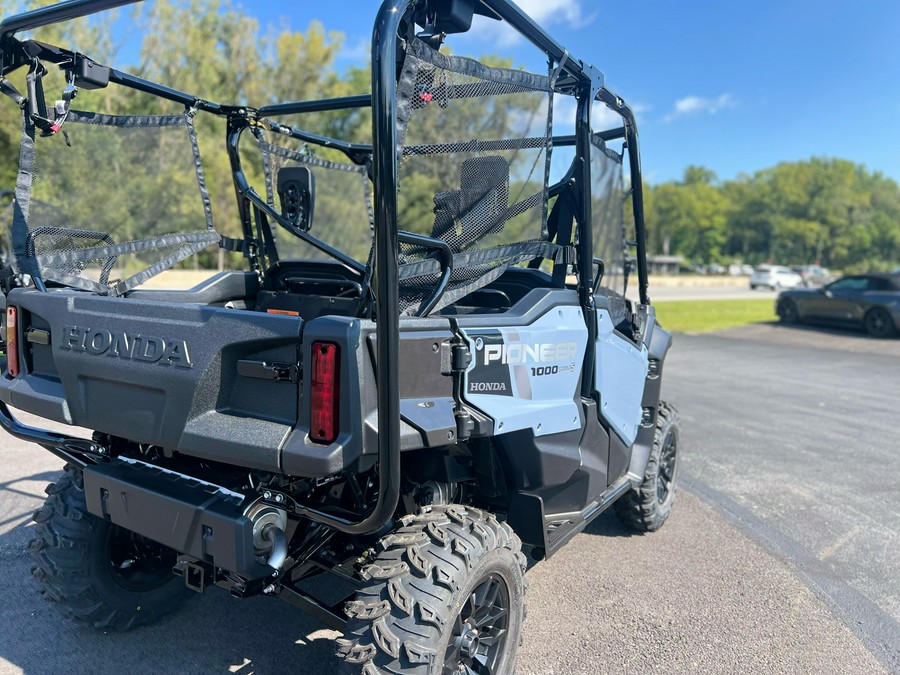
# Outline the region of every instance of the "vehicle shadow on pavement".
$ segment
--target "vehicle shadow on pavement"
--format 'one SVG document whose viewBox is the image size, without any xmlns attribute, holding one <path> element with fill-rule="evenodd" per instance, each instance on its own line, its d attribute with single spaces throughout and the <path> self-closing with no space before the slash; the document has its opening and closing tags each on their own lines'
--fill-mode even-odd
<svg viewBox="0 0 900 675">
<path fill-rule="evenodd" d="M 617 517 L 611 507 L 605 511 L 593 521 L 585 528 L 584 533 L 599 536 L 621 538 L 629 538 L 640 534 L 621 522 Z"/>
<path fill-rule="evenodd" d="M 602 537 L 625 539 L 642 535 L 642 533 L 636 532 L 627 526 L 621 523 L 611 508 L 607 510 L 600 514 L 595 520 L 588 524 L 580 534 L 584 534 Z M 534 547 L 527 544 L 523 546 L 523 551 L 526 555 L 527 563 L 526 573 L 540 563 L 533 556 Z"/>
<path fill-rule="evenodd" d="M 24 483 L 35 482 L 40 484 L 53 482 L 60 473 L 56 471 L 49 471 L 0 483 L 0 507 L 8 500 L 17 503 L 11 514 L 0 508 L 0 533 L 4 533 L 12 527 L 14 523 L 23 524 L 18 521 L 30 520 L 36 508 L 24 508 L 20 513 L 18 503 L 25 499 L 27 503 L 33 500 L 43 500 L 44 495 L 42 491 L 38 493 L 30 491 L 24 487 Z"/>
<path fill-rule="evenodd" d="M 340 636 L 288 604 L 274 598 L 233 599 L 224 591 L 212 588 L 204 595 L 191 598 L 177 613 L 154 625 L 124 633 L 104 633 L 76 624 L 60 615 L 50 603 L 42 600 L 31 574 L 32 560 L 27 544 L 33 535 L 31 516 L 44 500 L 43 485 L 57 479 L 59 472 L 53 470 L 0 484 L 0 574 L 4 580 L 4 601 L 0 608 L 0 675 L 11 673 L 39 674 L 54 672 L 105 674 L 180 673 L 213 673 L 314 675 L 336 671 L 335 638 Z"/>
<path fill-rule="evenodd" d="M 882 339 L 872 337 L 865 332 L 859 329 L 847 328 L 821 323 L 785 323 L 777 321 L 772 321 L 761 324 L 788 331 L 805 332 L 810 332 L 869 341 L 881 342 Z"/>
</svg>

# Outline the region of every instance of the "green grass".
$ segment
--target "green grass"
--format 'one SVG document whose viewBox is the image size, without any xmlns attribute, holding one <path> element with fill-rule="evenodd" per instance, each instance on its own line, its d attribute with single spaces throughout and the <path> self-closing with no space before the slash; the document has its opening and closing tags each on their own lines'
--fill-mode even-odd
<svg viewBox="0 0 900 675">
<path fill-rule="evenodd" d="M 753 300 L 730 300 L 666 301 L 654 303 L 659 322 L 666 330 L 676 332 L 707 332 L 740 326 L 748 324 L 773 321 L 777 320 L 774 308 L 774 301 L 769 299 Z"/>
</svg>

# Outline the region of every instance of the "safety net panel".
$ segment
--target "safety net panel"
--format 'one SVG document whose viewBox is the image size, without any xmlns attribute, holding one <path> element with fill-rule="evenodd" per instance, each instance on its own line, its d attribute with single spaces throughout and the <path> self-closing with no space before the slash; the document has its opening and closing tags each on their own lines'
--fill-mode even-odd
<svg viewBox="0 0 900 675">
<path fill-rule="evenodd" d="M 623 184 L 622 155 L 609 148 L 601 138 L 593 134 L 591 148 L 591 197 L 593 248 L 594 256 L 603 260 L 605 270 L 602 285 L 618 293 L 625 293 L 626 240 L 624 210 L 626 196 Z"/>
<path fill-rule="evenodd" d="M 552 99 L 550 77 L 518 70 L 491 67 L 472 59 L 443 55 L 417 40 L 409 41 L 398 88 L 399 163 L 398 228 L 445 242 L 454 254 L 453 271 L 447 290 L 434 310 L 449 305 L 496 279 L 510 266 L 540 257 L 553 258 L 547 239 L 547 193 L 552 147 Z M 416 314 L 442 275 L 438 255 L 432 246 L 401 245 L 400 290 L 402 311 Z"/>
<path fill-rule="evenodd" d="M 215 230 L 191 114 L 160 116 L 116 116 L 70 110 L 63 128 L 50 136 L 37 135 L 29 120 L 25 122 L 13 222 L 13 243 L 17 271 L 57 283 L 109 295 L 120 295 L 205 249 L 219 244 L 220 238 Z"/>
<path fill-rule="evenodd" d="M 320 241 L 364 263 L 368 260 L 372 244 L 373 212 L 371 183 L 366 166 L 351 163 L 347 156 L 338 151 L 313 144 L 304 144 L 286 135 L 255 128 L 254 133 L 261 154 L 267 203 L 292 226 L 307 232 Z M 278 232 L 273 229 L 280 258 L 329 258 L 328 254 L 284 229 Z"/>
<path fill-rule="evenodd" d="M 12 236 L 16 207 L 15 190 L 4 191 L 0 197 L 0 206 L 2 206 L 2 251 L 0 251 L 0 260 L 4 266 L 15 266 L 14 251 Z M 62 210 L 58 206 L 31 199 L 30 204 L 31 217 L 40 222 L 61 222 L 63 218 Z"/>
</svg>

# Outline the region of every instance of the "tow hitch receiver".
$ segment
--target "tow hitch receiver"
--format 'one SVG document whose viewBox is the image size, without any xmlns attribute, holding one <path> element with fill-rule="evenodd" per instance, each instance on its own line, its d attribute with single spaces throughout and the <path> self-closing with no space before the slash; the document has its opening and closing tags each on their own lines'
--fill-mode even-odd
<svg viewBox="0 0 900 675">
<path fill-rule="evenodd" d="M 198 593 L 204 593 L 207 584 L 206 575 L 206 570 L 204 566 L 196 563 L 187 563 L 183 569 L 183 574 L 186 587 Z"/>
</svg>

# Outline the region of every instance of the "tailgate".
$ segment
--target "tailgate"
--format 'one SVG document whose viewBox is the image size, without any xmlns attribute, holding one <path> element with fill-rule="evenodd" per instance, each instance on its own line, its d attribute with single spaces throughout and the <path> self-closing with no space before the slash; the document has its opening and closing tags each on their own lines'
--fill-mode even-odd
<svg viewBox="0 0 900 675">
<path fill-rule="evenodd" d="M 278 470 L 278 450 L 297 418 L 299 389 L 297 371 L 301 324 L 300 318 L 190 304 L 164 303 L 124 298 L 110 298 L 67 290 L 45 292 L 21 289 L 12 291 L 7 303 L 19 309 L 20 374 L 12 379 L 7 372 L 0 380 L 0 399 L 16 408 L 54 420 L 201 457 L 269 470 Z"/>
</svg>

